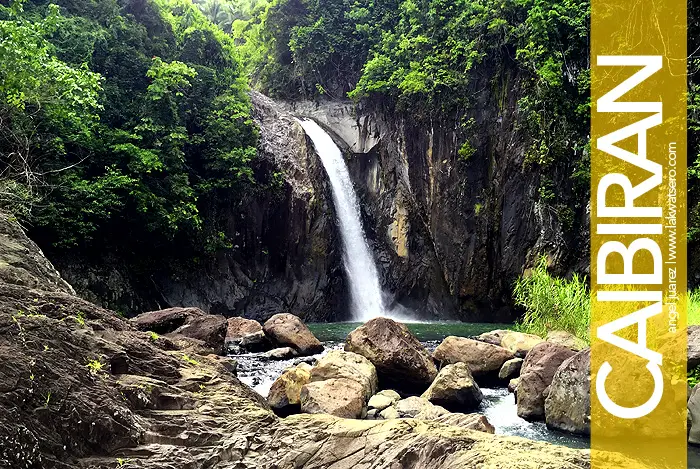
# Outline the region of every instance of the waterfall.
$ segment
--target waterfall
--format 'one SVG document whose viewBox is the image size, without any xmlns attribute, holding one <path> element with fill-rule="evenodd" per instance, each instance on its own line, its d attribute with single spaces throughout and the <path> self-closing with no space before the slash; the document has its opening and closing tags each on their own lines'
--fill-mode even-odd
<svg viewBox="0 0 700 469">
<path fill-rule="evenodd" d="M 332 194 L 344 248 L 343 253 L 344 266 L 346 271 L 351 292 L 353 320 L 364 322 L 372 318 L 389 315 L 385 309 L 377 269 L 362 228 L 359 202 L 352 183 L 349 172 L 341 152 L 331 137 L 314 120 L 299 120 L 307 135 L 311 138 L 331 183 Z"/>
</svg>

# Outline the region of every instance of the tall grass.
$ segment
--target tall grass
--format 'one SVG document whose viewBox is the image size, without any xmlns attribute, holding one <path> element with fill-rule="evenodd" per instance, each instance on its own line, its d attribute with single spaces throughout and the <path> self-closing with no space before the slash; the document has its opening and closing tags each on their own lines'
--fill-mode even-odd
<svg viewBox="0 0 700 469">
<path fill-rule="evenodd" d="M 528 275 L 523 276 L 517 280 L 513 293 L 515 303 L 525 309 L 525 314 L 519 325 L 521 330 L 544 337 L 550 330 L 565 330 L 586 341 L 590 341 L 589 332 L 591 303 L 586 278 L 574 274 L 570 280 L 553 277 L 548 273 L 546 258 L 542 257 Z"/>
<path fill-rule="evenodd" d="M 697 288 L 688 292 L 687 301 L 687 325 L 700 325 L 700 288 Z"/>
</svg>

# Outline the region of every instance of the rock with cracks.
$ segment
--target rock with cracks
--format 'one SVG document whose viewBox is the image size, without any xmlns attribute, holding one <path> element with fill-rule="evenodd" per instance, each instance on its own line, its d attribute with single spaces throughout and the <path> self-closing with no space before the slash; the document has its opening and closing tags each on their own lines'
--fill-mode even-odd
<svg viewBox="0 0 700 469">
<path fill-rule="evenodd" d="M 362 355 L 375 365 L 381 387 L 408 392 L 423 392 L 429 387 L 437 374 L 437 370 L 429 354 L 423 346 L 410 332 L 404 325 L 387 318 L 375 318 L 351 332 L 347 338 L 344 350 Z"/>
</svg>

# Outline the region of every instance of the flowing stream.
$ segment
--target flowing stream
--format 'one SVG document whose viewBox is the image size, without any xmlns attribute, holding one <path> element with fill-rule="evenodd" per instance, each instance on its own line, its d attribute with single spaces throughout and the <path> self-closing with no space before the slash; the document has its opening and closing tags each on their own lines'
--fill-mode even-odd
<svg viewBox="0 0 700 469">
<path fill-rule="evenodd" d="M 315 121 L 306 119 L 298 121 L 311 139 L 326 171 L 331 185 L 334 204 L 338 220 L 343 246 L 343 258 L 351 293 L 353 318 L 357 321 L 365 322 L 378 316 L 390 316 L 384 305 L 377 269 L 362 228 L 359 202 L 341 151 L 330 136 Z"/>
<path fill-rule="evenodd" d="M 302 361 L 311 363 L 332 350 L 343 350 L 346 335 L 361 323 L 324 323 L 307 325 L 323 343 L 326 349 L 323 353 L 310 357 L 301 357 L 285 360 L 268 360 L 261 354 L 248 354 L 235 356 L 239 367 L 238 377 L 262 396 L 266 397 L 272 384 L 288 367 L 295 366 Z M 548 429 L 543 422 L 528 422 L 518 417 L 514 396 L 504 388 L 482 388 L 484 400 L 477 412 L 484 414 L 495 428 L 497 434 L 523 437 L 578 448 L 587 448 L 590 442 L 587 438 L 577 436 Z M 490 324 L 447 322 L 434 322 L 432 323 L 412 323 L 406 324 L 410 331 L 431 351 L 448 335 L 454 335 L 468 337 L 499 328 L 511 328 L 506 324 Z"/>
</svg>

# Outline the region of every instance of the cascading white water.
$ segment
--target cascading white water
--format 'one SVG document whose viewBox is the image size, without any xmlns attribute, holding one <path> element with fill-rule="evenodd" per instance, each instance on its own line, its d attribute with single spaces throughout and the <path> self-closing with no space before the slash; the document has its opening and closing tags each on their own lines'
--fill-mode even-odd
<svg viewBox="0 0 700 469">
<path fill-rule="evenodd" d="M 353 319 L 364 322 L 376 317 L 389 315 L 384 306 L 377 269 L 362 228 L 359 203 L 346 165 L 341 152 L 331 137 L 314 121 L 305 119 L 299 121 L 307 134 L 312 140 L 330 180 L 335 208 L 339 223 L 344 250 L 343 257 L 351 292 Z"/>
</svg>

